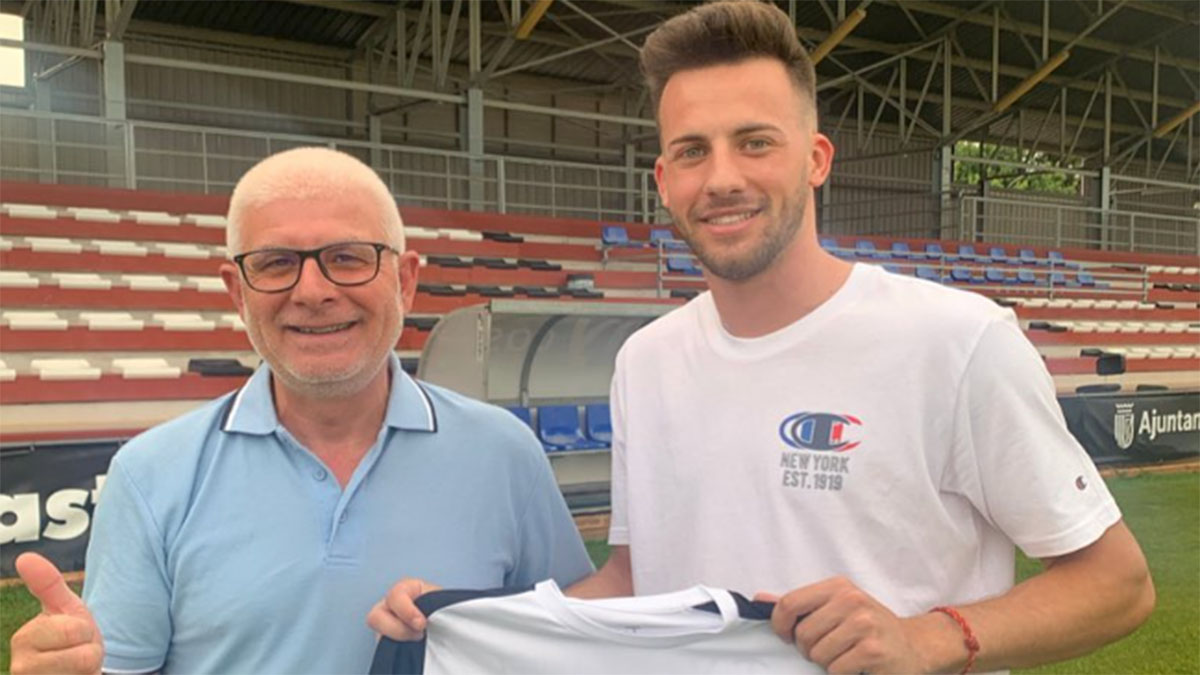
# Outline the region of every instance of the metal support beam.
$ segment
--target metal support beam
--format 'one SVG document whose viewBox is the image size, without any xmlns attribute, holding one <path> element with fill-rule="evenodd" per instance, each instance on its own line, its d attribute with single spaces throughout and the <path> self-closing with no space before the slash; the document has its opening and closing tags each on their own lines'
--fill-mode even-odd
<svg viewBox="0 0 1200 675">
<path fill-rule="evenodd" d="M 1104 119 L 1103 142 L 1103 162 L 1107 168 L 1111 158 L 1112 105 L 1112 69 L 1105 71 L 1104 82 Z"/>
<path fill-rule="evenodd" d="M 137 5 L 138 0 L 105 0 L 105 27 L 107 39 L 121 41 Z"/>
<path fill-rule="evenodd" d="M 484 135 L 484 105 L 483 90 L 476 88 L 472 88 L 467 91 L 467 122 L 466 126 L 467 150 L 469 157 L 469 208 L 473 211 L 482 211 L 486 209 L 485 196 Z"/>
<path fill-rule="evenodd" d="M 1173 117 L 1156 128 L 1153 133 L 1154 138 L 1161 138 L 1190 118 L 1200 112 L 1200 101 L 1198 101 L 1191 106 Z"/>
<path fill-rule="evenodd" d="M 123 43 L 116 41 L 106 41 L 102 44 L 103 60 L 103 89 L 104 117 L 110 120 L 125 120 L 127 115 L 125 72 L 126 61 Z M 127 134 L 132 134 L 132 127 L 124 124 L 112 124 L 107 127 L 106 137 L 107 155 L 107 172 L 110 187 L 136 188 L 131 158 L 132 140 Z"/>
<path fill-rule="evenodd" d="M 992 39 L 991 100 L 994 104 L 998 101 L 999 95 L 999 73 L 1000 51 L 1000 24 L 999 7 L 994 5 L 993 10 Z"/>
<path fill-rule="evenodd" d="M 593 16 L 579 7 L 570 0 L 560 0 L 561 3 L 566 6 L 598 27 L 604 32 L 616 38 L 631 49 L 636 53 L 640 53 L 640 48 L 603 22 Z"/>
<path fill-rule="evenodd" d="M 518 40 L 523 40 L 528 38 L 537 24 L 550 6 L 553 0 L 536 0 L 532 8 L 521 19 L 514 36 Z"/>
<path fill-rule="evenodd" d="M 946 36 L 943 52 L 944 57 L 943 70 L 943 90 L 942 113 L 942 123 L 941 134 L 944 139 L 951 134 L 953 105 L 952 90 L 952 51 L 950 37 Z"/>
<path fill-rule="evenodd" d="M 838 45 L 843 41 L 866 16 L 866 11 L 860 7 L 852 11 L 811 53 L 812 63 L 818 64 Z"/>
<path fill-rule="evenodd" d="M 1006 110 L 1022 96 L 1047 77 L 1070 57 L 1070 51 L 1061 51 L 1044 63 L 1032 74 L 1020 83 L 996 103 L 993 110 L 997 113 L 1001 113 Z"/>
<path fill-rule="evenodd" d="M 498 72 L 494 72 L 490 77 L 497 78 L 550 62 L 579 53 L 596 49 L 598 47 L 617 41 L 620 37 L 614 36 L 566 50 L 554 53 L 541 58 L 525 62 Z M 652 25 L 638 28 L 621 34 L 620 38 L 626 38 L 650 32 L 659 26 Z"/>
<path fill-rule="evenodd" d="M 469 2 L 468 33 L 469 45 L 468 64 L 469 76 L 472 83 L 478 85 L 478 79 L 482 66 L 481 29 L 481 2 Z"/>
</svg>

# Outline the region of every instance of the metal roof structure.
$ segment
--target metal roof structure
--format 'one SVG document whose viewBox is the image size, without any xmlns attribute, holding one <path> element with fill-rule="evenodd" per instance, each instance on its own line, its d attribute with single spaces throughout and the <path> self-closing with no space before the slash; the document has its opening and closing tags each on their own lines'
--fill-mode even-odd
<svg viewBox="0 0 1200 675">
<path fill-rule="evenodd" d="M 819 99 L 827 124 L 857 117 L 907 130 L 914 145 L 935 146 L 966 139 L 1032 148 L 1084 160 L 1088 167 L 1117 166 L 1136 157 L 1185 167 L 1191 180 L 1200 160 L 1200 0 L 782 0 L 775 3 L 793 17 L 801 40 L 811 49 L 831 47 L 818 64 Z M 261 0 L 250 2 L 210 2 L 167 0 L 3 0 L 0 9 L 23 13 L 35 27 L 29 39 L 57 45 L 92 46 L 98 40 L 124 34 L 190 35 L 201 41 L 241 40 L 245 45 L 298 44 L 346 62 L 361 60 L 398 70 L 392 84 L 411 89 L 431 80 L 433 93 L 459 94 L 476 87 L 492 98 L 520 101 L 526 81 L 515 74 L 552 78 L 562 91 L 620 91 L 634 104 L 627 115 L 650 120 L 637 69 L 637 50 L 645 35 L 664 19 L 693 7 L 694 3 L 641 0 Z M 632 139 L 652 150 L 652 133 Z"/>
</svg>

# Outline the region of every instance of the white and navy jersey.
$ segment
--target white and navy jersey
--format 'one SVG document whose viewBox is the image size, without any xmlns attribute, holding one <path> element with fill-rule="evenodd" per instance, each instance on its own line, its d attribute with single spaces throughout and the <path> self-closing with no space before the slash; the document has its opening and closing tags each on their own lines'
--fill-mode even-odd
<svg viewBox="0 0 1200 675">
<path fill-rule="evenodd" d="M 737 593 L 700 586 L 670 594 L 590 600 L 565 597 L 552 579 L 528 589 L 503 589 L 487 591 L 437 591 L 418 598 L 417 605 L 428 619 L 426 639 L 410 642 L 380 640 L 370 673 L 409 673 L 430 675 L 472 673 L 815 673 L 824 672 L 775 635 L 769 625 L 772 603 L 752 602 Z"/>
</svg>

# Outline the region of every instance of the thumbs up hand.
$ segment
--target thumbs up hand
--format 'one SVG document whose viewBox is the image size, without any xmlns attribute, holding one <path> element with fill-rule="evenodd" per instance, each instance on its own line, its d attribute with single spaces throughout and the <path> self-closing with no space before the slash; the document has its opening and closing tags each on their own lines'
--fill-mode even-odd
<svg viewBox="0 0 1200 675">
<path fill-rule="evenodd" d="M 34 553 L 25 553 L 18 557 L 15 564 L 18 573 L 30 591 L 41 603 L 42 611 L 13 634 L 11 641 L 11 670 L 14 675 L 23 675 L 27 673 L 76 673 L 89 675 L 100 672 L 104 650 L 100 633 L 91 614 L 84 603 L 67 585 L 58 569 L 46 558 Z"/>
</svg>

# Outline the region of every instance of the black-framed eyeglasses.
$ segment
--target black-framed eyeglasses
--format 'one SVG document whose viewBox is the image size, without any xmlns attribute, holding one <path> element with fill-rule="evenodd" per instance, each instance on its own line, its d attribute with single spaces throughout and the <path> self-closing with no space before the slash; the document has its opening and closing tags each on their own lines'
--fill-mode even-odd
<svg viewBox="0 0 1200 675">
<path fill-rule="evenodd" d="M 232 260 L 238 265 L 245 281 L 252 290 L 265 293 L 277 293 L 289 290 L 298 284 L 305 260 L 314 258 L 322 274 L 332 283 L 341 286 L 360 286 L 373 281 L 379 273 L 383 251 L 400 252 L 387 244 L 366 242 L 341 242 L 327 245 L 316 249 L 300 250 L 280 248 L 269 248 L 250 251 L 233 256 Z"/>
</svg>

